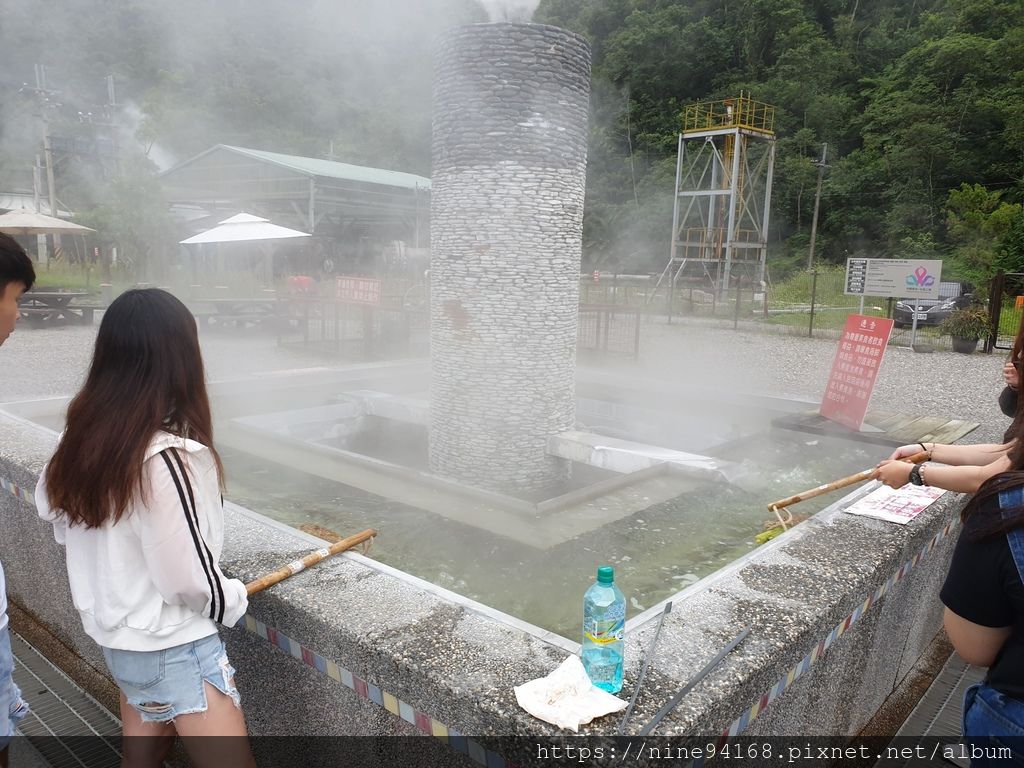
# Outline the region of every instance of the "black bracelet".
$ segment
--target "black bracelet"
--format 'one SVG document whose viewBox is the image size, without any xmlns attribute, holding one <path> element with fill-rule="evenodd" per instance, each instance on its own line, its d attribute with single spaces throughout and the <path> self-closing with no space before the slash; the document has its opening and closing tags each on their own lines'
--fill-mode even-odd
<svg viewBox="0 0 1024 768">
<path fill-rule="evenodd" d="M 930 455 L 931 455 L 931 451 L 927 448 L 923 442 L 919 442 L 918 445 L 920 445 L 923 450 L 924 451 Z"/>
</svg>

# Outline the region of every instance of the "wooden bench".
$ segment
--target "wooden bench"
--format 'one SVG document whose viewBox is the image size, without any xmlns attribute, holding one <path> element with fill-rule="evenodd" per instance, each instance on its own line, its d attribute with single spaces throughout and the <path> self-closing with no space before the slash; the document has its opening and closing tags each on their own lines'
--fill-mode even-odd
<svg viewBox="0 0 1024 768">
<path fill-rule="evenodd" d="M 105 307 L 97 305 L 73 305 L 68 307 L 69 310 L 73 312 L 78 313 L 81 319 L 81 323 L 85 325 L 89 325 L 93 324 L 95 311 L 105 309 Z"/>
</svg>

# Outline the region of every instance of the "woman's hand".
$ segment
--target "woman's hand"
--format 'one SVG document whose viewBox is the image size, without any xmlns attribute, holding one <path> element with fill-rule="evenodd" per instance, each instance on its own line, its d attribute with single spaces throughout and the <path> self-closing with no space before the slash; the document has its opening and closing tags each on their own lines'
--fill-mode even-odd
<svg viewBox="0 0 1024 768">
<path fill-rule="evenodd" d="M 1003 364 L 1003 374 L 1006 385 L 1015 390 L 1019 389 L 1020 381 L 1020 374 L 1013 362 L 1008 361 Z"/>
<path fill-rule="evenodd" d="M 910 473 L 914 465 L 908 462 L 897 460 L 887 460 L 880 463 L 874 472 L 873 479 L 877 479 L 889 486 L 893 488 L 901 488 L 909 482 Z M 903 446 L 900 450 L 909 446 Z"/>
<path fill-rule="evenodd" d="M 904 445 L 899 447 L 890 455 L 889 460 L 896 460 L 910 457 L 922 452 L 924 449 L 920 443 L 912 443 L 914 444 Z"/>
</svg>

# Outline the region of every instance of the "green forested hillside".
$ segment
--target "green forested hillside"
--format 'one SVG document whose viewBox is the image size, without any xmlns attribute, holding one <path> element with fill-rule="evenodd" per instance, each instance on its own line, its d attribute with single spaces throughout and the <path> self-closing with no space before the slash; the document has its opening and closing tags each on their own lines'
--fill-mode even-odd
<svg viewBox="0 0 1024 768">
<path fill-rule="evenodd" d="M 1016 0 L 558 0 L 542 0 L 534 20 L 572 28 L 588 36 L 593 43 L 595 94 L 587 232 L 592 249 L 609 259 L 649 257 L 653 267 L 662 263 L 668 246 L 674 154 L 680 108 L 690 102 L 736 96 L 741 90 L 778 107 L 779 152 L 774 187 L 771 263 L 776 273 L 805 262 L 816 177 L 813 161 L 827 141 L 831 160 L 824 188 L 817 251 L 824 260 L 843 261 L 847 255 L 893 256 L 928 253 L 947 258 L 949 273 L 979 279 L 1001 258 L 1006 266 L 1024 266 L 1020 243 L 1024 161 L 1024 3 Z"/>
<path fill-rule="evenodd" d="M 594 58 L 590 159 L 585 227 L 587 263 L 634 271 L 659 269 L 667 258 L 676 142 L 681 107 L 691 102 L 731 97 L 742 91 L 778 107 L 779 152 L 774 187 L 770 263 L 773 277 L 805 263 L 817 170 L 812 163 L 827 141 L 830 165 L 824 186 L 817 252 L 821 259 L 840 262 L 848 255 L 930 254 L 947 259 L 947 273 L 980 280 L 997 266 L 1024 267 L 1021 203 L 1024 182 L 1024 0 L 541 0 L 533 20 L 575 29 L 592 41 Z M 58 188 L 65 203 L 141 243 L 147 236 L 134 221 L 157 217 L 158 191 L 151 181 L 155 161 L 164 167 L 221 142 L 429 174 L 431 53 L 436 35 L 448 26 L 487 19 L 475 0 L 312 0 L 303 4 L 271 0 L 62 0 L 42 14 L 31 0 L 7 0 L 0 32 L 0 188 L 29 187 L 44 114 L 58 138 L 117 138 L 120 161 L 87 152 L 65 154 L 57 166 Z M 47 93 L 36 91 L 34 64 L 46 64 Z M 113 75 L 118 105 L 107 109 L 106 75 Z"/>
</svg>

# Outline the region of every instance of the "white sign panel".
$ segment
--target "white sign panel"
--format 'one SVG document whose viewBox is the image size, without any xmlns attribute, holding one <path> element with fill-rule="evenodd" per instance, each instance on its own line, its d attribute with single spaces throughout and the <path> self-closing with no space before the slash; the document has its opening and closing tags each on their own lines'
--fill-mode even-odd
<svg viewBox="0 0 1024 768">
<path fill-rule="evenodd" d="M 942 260 L 852 258 L 847 260 L 846 276 L 844 293 L 848 295 L 864 295 L 903 298 L 939 298 Z"/>
</svg>

